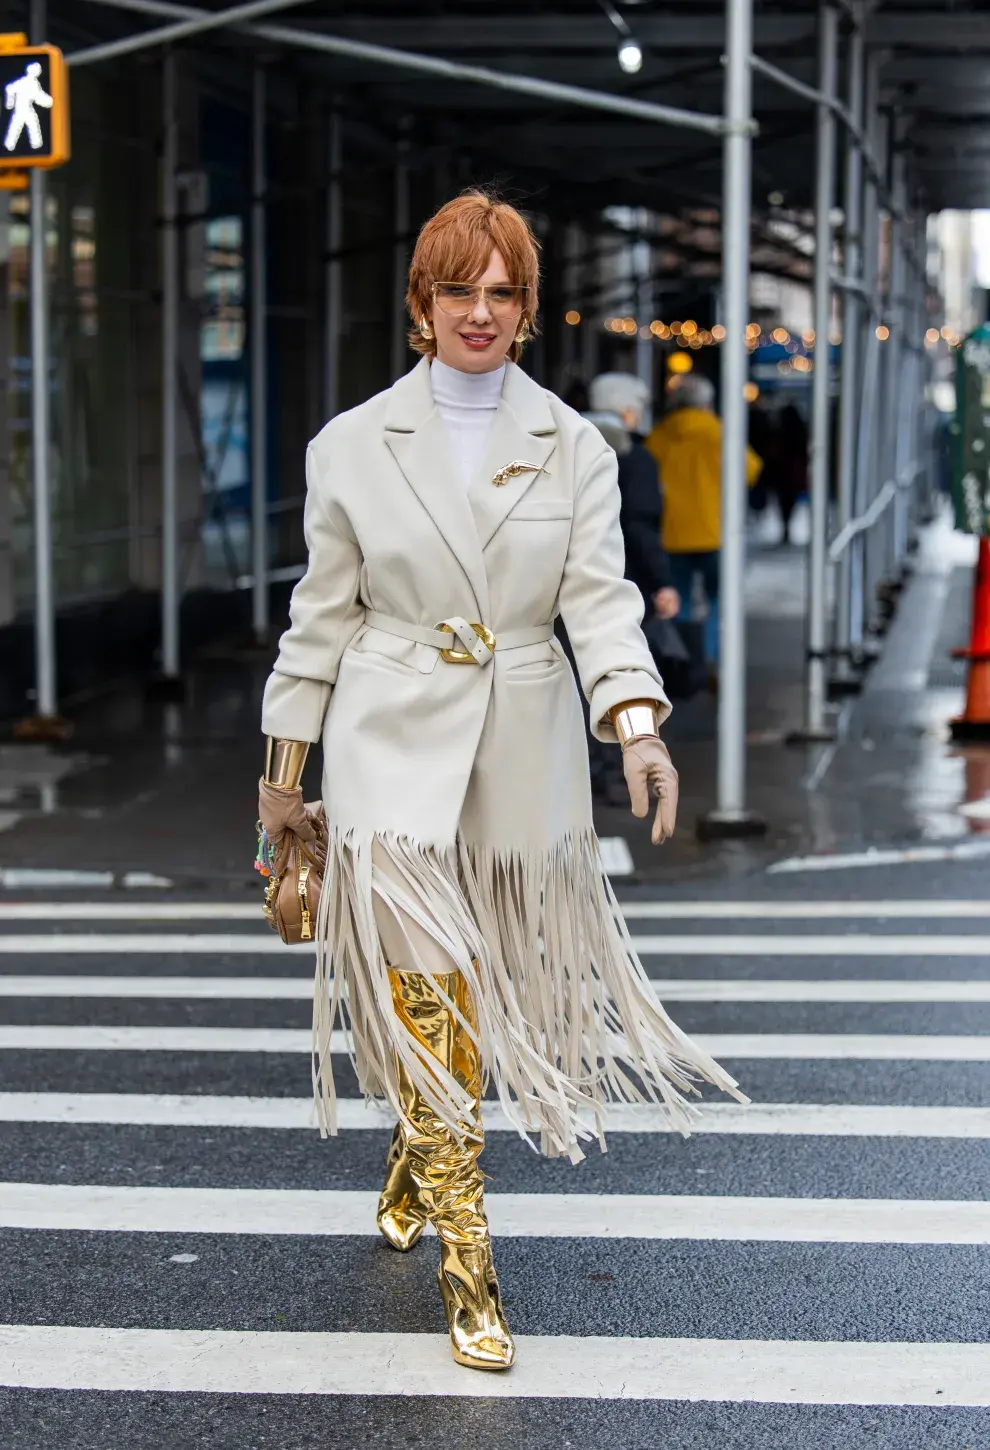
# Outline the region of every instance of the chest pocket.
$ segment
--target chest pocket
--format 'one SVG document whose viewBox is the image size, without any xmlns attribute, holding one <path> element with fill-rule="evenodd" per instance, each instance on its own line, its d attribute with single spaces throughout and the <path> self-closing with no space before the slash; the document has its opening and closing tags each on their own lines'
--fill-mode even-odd
<svg viewBox="0 0 990 1450">
<path fill-rule="evenodd" d="M 573 515 L 573 501 L 569 499 L 552 499 L 528 500 L 524 498 L 505 518 L 505 523 L 524 522 L 542 522 L 561 521 L 569 523 Z"/>
</svg>

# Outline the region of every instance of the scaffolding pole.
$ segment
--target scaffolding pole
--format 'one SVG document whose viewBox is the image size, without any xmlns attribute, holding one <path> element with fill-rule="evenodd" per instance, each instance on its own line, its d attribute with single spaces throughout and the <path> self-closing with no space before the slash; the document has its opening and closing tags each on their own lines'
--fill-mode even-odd
<svg viewBox="0 0 990 1450">
<path fill-rule="evenodd" d="M 252 77 L 252 201 L 251 224 L 250 356 L 251 378 L 251 452 L 252 630 L 255 642 L 260 645 L 266 643 L 270 624 L 267 460 L 268 444 L 267 331 L 267 243 L 266 220 L 267 165 L 266 148 L 266 74 L 262 64 L 255 63 Z"/>
<path fill-rule="evenodd" d="M 875 329 L 879 242 L 879 200 L 875 175 L 868 170 L 864 182 L 861 231 L 861 273 L 865 296 L 870 303 L 860 311 L 859 334 L 862 345 L 862 381 L 858 391 L 858 421 L 852 511 L 854 517 L 863 517 L 872 500 L 871 463 L 874 446 L 880 346 Z M 866 539 L 858 533 L 850 545 L 850 656 L 854 663 L 863 663 L 866 655 L 865 629 L 867 613 L 866 588 Z M 864 125 L 867 134 L 876 137 L 879 84 L 879 59 L 871 54 L 866 67 Z"/>
<path fill-rule="evenodd" d="M 330 116 L 328 152 L 329 168 L 326 223 L 327 255 L 325 286 L 326 309 L 325 318 L 324 406 L 326 420 L 333 418 L 339 410 L 339 380 L 342 327 L 342 260 L 340 254 L 343 244 L 342 186 L 343 142 L 343 120 L 339 104 L 336 99 Z"/>
<path fill-rule="evenodd" d="M 391 353 L 391 371 L 393 378 L 399 378 L 407 369 L 408 347 L 406 333 L 408 324 L 405 300 L 407 285 L 408 234 L 410 226 L 409 162 L 410 144 L 410 120 L 406 116 L 401 123 L 394 177 L 394 217 L 396 240 L 393 251 L 393 279 Z"/>
<path fill-rule="evenodd" d="M 857 395 L 861 373 L 862 263 L 862 158 L 857 137 L 863 126 L 864 46 L 861 28 L 855 25 L 849 39 L 847 85 L 847 108 L 853 125 L 845 130 L 845 155 L 843 273 L 850 286 L 844 287 L 840 382 L 836 532 L 841 532 L 853 516 L 857 429 Z M 859 688 L 859 679 L 851 660 L 852 552 L 846 549 L 839 560 L 836 589 L 835 670 L 830 685 L 835 693 L 851 693 Z"/>
<path fill-rule="evenodd" d="M 819 99 L 816 104 L 817 157 L 816 161 L 814 302 L 815 366 L 812 380 L 811 481 L 811 532 L 808 573 L 808 619 L 805 723 L 797 738 L 806 741 L 832 740 L 835 732 L 826 718 L 827 639 L 826 634 L 826 585 L 829 482 L 830 402 L 829 344 L 831 296 L 832 207 L 835 187 L 835 112 L 837 68 L 838 14 L 829 0 L 819 5 Z"/>
<path fill-rule="evenodd" d="M 751 69 L 753 0 L 727 0 L 726 28 L 725 105 L 726 132 L 723 144 L 723 224 L 722 255 L 725 338 L 721 346 L 722 440 L 721 465 L 721 551 L 717 806 L 697 823 L 702 838 L 760 834 L 766 825 L 746 810 L 745 783 L 746 744 L 745 603 L 744 577 L 745 551 L 747 414 L 744 394 L 748 365 L 745 330 L 748 312 L 751 163 Z"/>
<path fill-rule="evenodd" d="M 176 63 L 174 53 L 167 51 L 163 59 L 162 247 L 162 510 L 161 598 L 162 616 L 161 671 L 163 681 L 178 684 L 180 676 L 180 606 L 177 462 L 177 385 L 179 284 L 177 218 L 177 183 L 178 135 L 176 107 Z"/>
<path fill-rule="evenodd" d="M 51 479 L 50 470 L 49 359 L 49 310 L 46 256 L 46 217 L 47 177 L 44 171 L 35 167 L 30 174 L 30 305 L 32 414 L 31 418 L 35 588 L 35 714 L 41 721 L 58 717 L 57 692 Z M 43 44 L 46 39 L 46 0 L 31 0 L 30 25 L 32 44 Z"/>
</svg>

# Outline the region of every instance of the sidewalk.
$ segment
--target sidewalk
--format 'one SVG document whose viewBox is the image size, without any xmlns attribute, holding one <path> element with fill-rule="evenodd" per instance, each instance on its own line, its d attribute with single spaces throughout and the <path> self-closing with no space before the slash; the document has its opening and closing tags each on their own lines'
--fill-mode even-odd
<svg viewBox="0 0 990 1450">
<path fill-rule="evenodd" d="M 649 828 L 619 807 L 596 807 L 598 833 L 627 842 L 639 881 L 654 882 L 745 875 L 785 856 L 964 838 L 990 829 L 990 777 L 990 749 L 952 747 L 945 724 L 961 703 L 962 668 L 947 661 L 948 649 L 967 639 L 973 544 L 938 524 L 929 530 L 885 647 L 861 697 L 842 707 L 838 744 L 789 748 L 783 738 L 801 722 L 804 633 L 804 550 L 754 544 L 747 573 L 748 704 L 748 803 L 769 825 L 763 840 L 702 845 L 694 835 L 695 820 L 715 803 L 716 703 L 707 693 L 676 706 L 665 734 L 681 776 L 680 830 L 674 840 L 658 851 L 649 845 Z M 79 711 L 75 739 L 65 747 L 0 745 L 0 867 L 149 872 L 185 884 L 207 879 L 250 891 L 258 887 L 252 870 L 256 784 L 263 758 L 257 715 L 269 659 L 216 649 L 198 656 L 190 677 L 190 700 L 182 707 L 147 704 L 136 687 L 125 687 Z M 314 752 L 306 776 L 309 796 L 318 793 L 318 752 Z"/>
</svg>

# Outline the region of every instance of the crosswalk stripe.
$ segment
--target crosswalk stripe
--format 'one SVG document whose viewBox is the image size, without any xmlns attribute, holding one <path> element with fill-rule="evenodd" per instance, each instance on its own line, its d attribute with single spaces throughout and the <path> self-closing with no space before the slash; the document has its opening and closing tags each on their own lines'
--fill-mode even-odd
<svg viewBox="0 0 990 1450">
<path fill-rule="evenodd" d="M 765 1003 L 962 1004 L 990 1003 L 990 980 L 910 979 L 826 979 L 684 979 L 651 979 L 651 985 L 664 1001 L 711 1003 L 761 1002 Z M 69 998 L 240 1001 L 310 1001 L 313 994 L 313 975 L 301 977 L 199 977 L 159 976 L 0 975 L 0 998 L 62 999 Z"/>
<path fill-rule="evenodd" d="M 197 977 L 34 975 L 0 975 L 0 998 L 93 998 L 210 1000 L 225 1001 L 248 1000 L 312 1000 L 314 985 L 313 973 L 300 977 Z M 977 985 L 985 985 L 990 994 L 990 983 Z"/>
<path fill-rule="evenodd" d="M 493 1233 L 511 1237 L 678 1239 L 730 1241 L 973 1245 L 990 1245 L 990 1203 L 967 1201 L 600 1194 L 533 1194 L 489 1193 L 484 1201 Z M 224 1189 L 0 1183 L 0 1227 L 49 1231 L 359 1236 L 376 1234 L 377 1193 L 351 1191 Z"/>
<path fill-rule="evenodd" d="M 620 902 L 622 913 L 627 920 L 649 919 L 668 920 L 718 920 L 918 919 L 990 918 L 990 901 L 938 899 L 924 900 L 826 900 L 810 901 L 752 900 L 674 901 L 660 900 Z M 262 926 L 260 902 L 201 902 L 165 900 L 115 902 L 111 901 L 42 901 L 0 902 L 0 924 L 9 921 L 119 921 L 124 922 L 211 921 L 248 922 Z"/>
<path fill-rule="evenodd" d="M 160 1126 L 185 1128 L 218 1127 L 271 1130 L 307 1130 L 316 1125 L 312 1098 L 257 1098 L 229 1095 L 121 1094 L 0 1091 L 0 1122 L 95 1125 Z M 959 1138 L 990 1139 L 990 1107 L 833 1104 L 755 1104 L 707 1103 L 698 1106 L 692 1128 L 693 1133 L 745 1135 Z M 605 1120 L 609 1133 L 667 1133 L 673 1131 L 662 1110 L 647 1104 L 610 1105 Z M 337 1101 L 338 1122 L 342 1131 L 391 1129 L 393 1119 L 385 1108 L 346 1097 Z M 510 1130 L 496 1103 L 485 1103 L 483 1113 L 486 1131 Z"/>
<path fill-rule="evenodd" d="M 795 957 L 818 956 L 853 957 L 982 957 L 990 954 L 990 938 L 982 936 L 878 935 L 853 933 L 833 936 L 811 935 L 683 935 L 665 934 L 632 936 L 639 954 L 660 954 L 668 956 L 782 956 Z"/>
<path fill-rule="evenodd" d="M 984 1344 L 646 1338 L 593 1336 L 517 1336 L 518 1361 L 509 1375 L 467 1374 L 451 1360 L 447 1336 L 406 1333 L 377 1334 L 200 1330 L 166 1330 L 0 1325 L 0 1383 L 8 1386 L 119 1391 L 279 1394 L 419 1395 L 504 1398 L 539 1397 L 817 1404 L 990 1405 L 990 1347 Z"/>
<path fill-rule="evenodd" d="M 293 953 L 313 958 L 313 944 L 287 945 L 274 933 L 218 933 L 114 933 L 0 934 L 0 954 L 29 955 L 95 954 L 104 955 L 190 955 L 205 954 L 234 955 L 261 955 L 269 953 Z"/>
<path fill-rule="evenodd" d="M 710 934 L 688 935 L 664 934 L 634 935 L 634 944 L 640 953 L 672 956 L 706 956 L 977 957 L 990 955 L 990 937 L 958 935 L 874 935 L 855 933 L 844 935 L 786 935 Z M 275 933 L 126 933 L 0 934 L 0 955 L 62 955 L 66 954 L 117 955 L 264 955 L 270 953 L 294 953 L 312 958 L 315 950 L 310 943 L 287 947 Z"/>
<path fill-rule="evenodd" d="M 621 911 L 626 920 L 739 920 L 920 919 L 975 919 L 990 918 L 990 901 L 974 900 L 833 900 L 807 901 L 751 900 L 741 901 L 672 901 L 658 900 L 621 902 Z"/>
<path fill-rule="evenodd" d="M 273 1027 L 215 1027 L 30 1025 L 0 1025 L 0 1050 L 139 1051 L 294 1054 L 312 1052 L 312 1035 L 309 1029 Z M 964 1035 L 771 1033 L 728 1034 L 697 1034 L 695 1040 L 713 1055 L 720 1058 L 814 1060 L 990 1061 L 990 1036 Z M 348 1049 L 343 1032 L 332 1034 L 331 1052 L 342 1053 Z"/>
</svg>

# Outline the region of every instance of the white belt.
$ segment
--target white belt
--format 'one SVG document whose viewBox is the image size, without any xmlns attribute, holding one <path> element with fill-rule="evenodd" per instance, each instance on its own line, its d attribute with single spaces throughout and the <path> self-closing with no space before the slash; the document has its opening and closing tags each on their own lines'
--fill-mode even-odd
<svg viewBox="0 0 990 1450">
<path fill-rule="evenodd" d="M 500 651 L 549 641 L 553 636 L 553 622 L 501 632 L 498 638 L 487 627 L 477 622 L 471 623 L 460 617 L 451 617 L 442 621 L 433 629 L 367 609 L 364 622 L 370 627 L 401 638 L 436 648 L 444 660 L 451 663 L 473 663 L 484 666 L 490 662 L 496 649 Z M 464 646 L 463 651 L 452 647 L 452 637 L 456 637 Z"/>
</svg>

